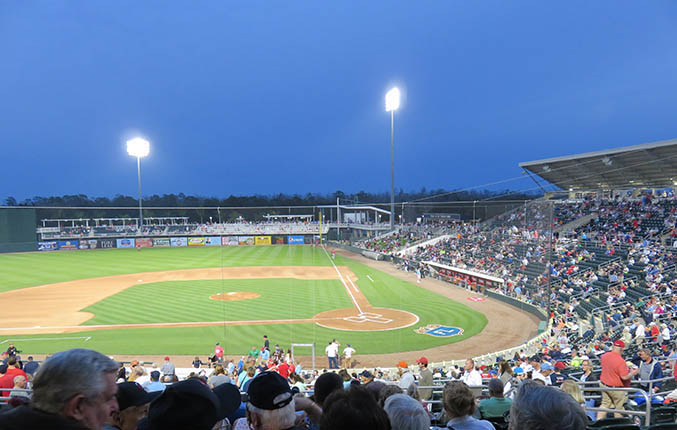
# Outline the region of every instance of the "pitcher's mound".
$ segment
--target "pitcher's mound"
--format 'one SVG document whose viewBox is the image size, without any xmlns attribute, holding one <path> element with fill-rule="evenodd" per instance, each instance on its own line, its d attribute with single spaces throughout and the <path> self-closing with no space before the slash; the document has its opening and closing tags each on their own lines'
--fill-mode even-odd
<svg viewBox="0 0 677 430">
<path fill-rule="evenodd" d="M 360 311 L 355 308 L 336 309 L 319 313 L 313 318 L 318 325 L 326 328 L 353 331 L 381 331 L 392 330 L 410 326 L 416 324 L 419 320 L 418 316 L 412 313 L 398 309 L 371 307 L 367 307 Z"/>
<path fill-rule="evenodd" d="M 210 296 L 210 299 L 214 300 L 229 301 L 236 301 L 252 299 L 260 297 L 260 294 L 252 292 L 227 292 L 225 293 L 220 293 Z"/>
</svg>

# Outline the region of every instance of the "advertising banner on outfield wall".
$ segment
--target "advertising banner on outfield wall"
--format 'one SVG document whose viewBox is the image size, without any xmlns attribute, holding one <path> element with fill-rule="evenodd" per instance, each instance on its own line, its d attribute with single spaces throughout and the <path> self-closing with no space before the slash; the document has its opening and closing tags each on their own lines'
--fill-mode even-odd
<svg viewBox="0 0 677 430">
<path fill-rule="evenodd" d="M 153 247 L 167 247 L 171 246 L 170 239 L 168 238 L 156 238 L 154 239 L 153 240 Z"/>
<path fill-rule="evenodd" d="M 79 249 L 96 249 L 99 242 L 95 239 L 90 239 L 88 240 L 80 240 L 79 243 Z"/>
<path fill-rule="evenodd" d="M 304 237 L 302 236 L 288 236 L 288 244 L 291 245 L 304 244 Z"/>
<path fill-rule="evenodd" d="M 138 247 L 143 248 L 148 248 L 153 247 L 153 243 L 152 239 L 148 238 L 137 238 L 136 241 L 135 245 Z"/>
<path fill-rule="evenodd" d="M 221 237 L 219 236 L 214 236 L 210 237 L 205 237 L 205 246 L 221 246 Z"/>
<path fill-rule="evenodd" d="M 277 245 L 284 244 L 286 243 L 285 238 L 285 236 L 272 236 L 272 242 Z"/>
<path fill-rule="evenodd" d="M 239 245 L 253 245 L 255 244 L 255 240 L 253 236 L 240 236 L 239 235 L 238 240 Z"/>
<path fill-rule="evenodd" d="M 236 236 L 226 236 L 222 237 L 222 244 L 225 246 L 236 246 L 239 244 L 238 237 Z"/>
<path fill-rule="evenodd" d="M 41 251 L 54 251 L 58 249 L 58 245 L 56 241 L 40 241 L 42 242 L 38 242 L 38 250 Z"/>
<path fill-rule="evenodd" d="M 78 249 L 79 241 L 77 240 L 62 240 L 58 241 L 58 249 L 61 250 L 76 250 Z"/>
<path fill-rule="evenodd" d="M 190 237 L 192 238 L 188 238 L 188 245 L 189 247 L 196 246 L 205 246 L 205 238 L 203 237 Z"/>
<path fill-rule="evenodd" d="M 134 248 L 135 246 L 135 239 L 131 238 L 126 238 L 122 239 L 116 239 L 116 247 L 119 248 Z"/>
<path fill-rule="evenodd" d="M 170 239 L 170 243 L 171 247 L 184 247 L 188 246 L 188 239 L 185 237 L 173 237 Z"/>
<path fill-rule="evenodd" d="M 97 244 L 98 248 L 105 249 L 111 249 L 116 247 L 116 241 L 113 239 L 98 239 Z"/>
<path fill-rule="evenodd" d="M 271 243 L 271 236 L 256 236 L 255 239 L 255 245 L 270 245 Z"/>
</svg>

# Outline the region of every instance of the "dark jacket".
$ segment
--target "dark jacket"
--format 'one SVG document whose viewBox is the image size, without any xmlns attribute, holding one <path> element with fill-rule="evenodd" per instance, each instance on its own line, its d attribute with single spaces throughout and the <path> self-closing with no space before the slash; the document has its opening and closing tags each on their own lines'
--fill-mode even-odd
<svg viewBox="0 0 677 430">
<path fill-rule="evenodd" d="M 29 406 L 22 406 L 0 413 L 0 430 L 43 430 L 47 429 L 62 430 L 86 430 L 86 427 L 74 420 L 66 418 L 60 415 L 48 413 L 35 409 Z"/>
</svg>

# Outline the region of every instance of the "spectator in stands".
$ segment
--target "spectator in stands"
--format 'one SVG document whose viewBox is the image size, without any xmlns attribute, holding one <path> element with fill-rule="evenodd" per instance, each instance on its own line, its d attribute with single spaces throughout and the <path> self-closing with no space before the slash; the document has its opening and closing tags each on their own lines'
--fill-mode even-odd
<svg viewBox="0 0 677 430">
<path fill-rule="evenodd" d="M 160 382 L 160 372 L 156 370 L 150 372 L 150 381 L 143 385 L 144 389 L 149 392 L 164 391 L 166 387 L 163 383 Z"/>
<path fill-rule="evenodd" d="M 28 356 L 27 360 L 28 360 L 24 365 L 23 369 L 25 373 L 30 375 L 33 376 L 38 368 L 39 368 L 39 363 L 35 362 L 33 356 Z"/>
<path fill-rule="evenodd" d="M 174 375 L 175 373 L 175 366 L 170 360 L 170 358 L 171 357 L 167 356 L 164 358 L 164 362 L 160 370 L 163 375 Z"/>
<path fill-rule="evenodd" d="M 7 371 L 7 375 L 15 376 L 19 375 L 23 376 L 27 378 L 25 371 L 21 369 L 20 361 L 16 355 L 10 355 L 7 363 L 8 365 Z"/>
<path fill-rule="evenodd" d="M 504 397 L 504 386 L 501 380 L 502 379 L 494 378 L 489 381 L 488 388 L 490 397 L 486 399 L 481 400 L 479 406 L 479 410 L 482 418 L 503 417 L 505 412 L 509 411 L 513 400 Z"/>
<path fill-rule="evenodd" d="M 585 430 L 588 421 L 582 409 L 570 395 L 560 390 L 531 382 L 522 384 L 513 402 L 510 412 L 510 422 L 509 429 L 514 430 Z"/>
<path fill-rule="evenodd" d="M 0 364 L 0 389 L 8 389 L 13 388 L 13 375 L 7 373 L 8 368 L 7 364 Z M 8 391 L 0 391 L 0 396 L 4 397 L 8 397 L 10 392 Z"/>
<path fill-rule="evenodd" d="M 471 359 L 467 359 L 465 363 L 464 372 L 460 380 L 470 387 L 481 386 L 482 384 L 482 378 L 481 374 L 475 367 L 475 362 Z"/>
<path fill-rule="evenodd" d="M 0 428 L 4 430 L 15 430 L 31 428 L 87 429 L 100 430 L 109 416 L 119 408 L 115 396 L 117 388 L 115 378 L 118 367 L 116 363 L 98 352 L 84 349 L 72 349 L 55 354 L 44 363 L 33 381 L 33 397 L 31 405 L 17 408 L 0 415 Z"/>
<path fill-rule="evenodd" d="M 240 406 L 241 398 L 239 390 L 231 384 L 224 384 L 211 391 L 206 384 L 197 378 L 193 378 L 177 382 L 169 386 L 151 403 L 147 417 L 138 424 L 138 430 L 160 430 L 177 429 L 210 430 L 220 421 L 231 415 Z M 227 428 L 231 423 L 226 423 Z"/>
<path fill-rule="evenodd" d="M 467 385 L 460 381 L 451 381 L 444 387 L 443 398 L 443 405 L 446 416 L 448 418 L 447 427 L 456 430 L 494 430 L 493 425 L 489 421 L 475 419 L 472 415 L 475 409 L 475 398 Z"/>
<path fill-rule="evenodd" d="M 331 394 L 326 400 L 320 424 L 320 429 L 325 430 L 367 429 L 374 430 L 391 430 L 391 425 L 388 416 L 384 410 L 379 406 L 373 396 L 365 389 L 359 386 L 354 386 L 347 390 L 338 390 Z"/>
<path fill-rule="evenodd" d="M 322 407 L 326 398 L 332 393 L 337 390 L 343 390 L 343 378 L 337 374 L 332 372 L 328 372 L 319 376 L 315 382 L 314 387 L 314 401 L 321 407 Z"/>
<path fill-rule="evenodd" d="M 149 403 L 162 393 L 158 391 L 152 392 L 147 392 L 138 384 L 134 382 L 124 382 L 117 384 L 118 389 L 115 396 L 118 404 L 118 410 L 113 412 L 107 420 L 108 425 L 104 426 L 103 430 L 112 430 L 116 429 L 123 430 L 135 430 L 139 421 L 147 415 Z"/>
<path fill-rule="evenodd" d="M 433 385 L 433 376 L 432 372 L 428 368 L 428 360 L 425 356 L 416 361 L 419 366 L 420 371 L 419 378 L 419 387 L 428 387 Z M 420 400 L 427 401 L 432 399 L 432 388 L 420 388 L 418 391 L 420 398 Z"/>
<path fill-rule="evenodd" d="M 563 381 L 561 385 L 561 390 L 571 395 L 574 400 L 584 409 L 585 407 L 585 400 L 583 396 L 582 392 L 578 385 L 572 380 L 568 379 Z"/>
<path fill-rule="evenodd" d="M 287 381 L 278 374 L 274 372 L 264 372 L 258 376 L 250 383 L 248 391 L 249 400 L 246 406 L 247 418 L 248 422 L 252 430 L 281 430 L 294 428 L 296 418 L 295 409 L 295 401 Z"/>
<path fill-rule="evenodd" d="M 427 412 L 421 404 L 421 403 L 404 394 L 394 394 L 385 401 L 384 409 L 390 421 L 391 426 L 393 430 L 429 430 L 430 426 L 430 418 Z"/>
<path fill-rule="evenodd" d="M 31 398 L 29 390 L 26 390 L 27 381 L 25 377 L 21 375 L 16 375 L 13 380 L 14 384 L 13 389 L 9 396 L 10 398 L 17 397 L 23 397 L 27 399 Z"/>
<path fill-rule="evenodd" d="M 231 381 L 229 377 L 226 374 L 224 367 L 221 365 L 217 365 L 212 375 L 211 374 L 208 380 L 208 383 L 211 388 L 215 388 L 215 387 L 225 383 L 230 383 Z"/>
<path fill-rule="evenodd" d="M 375 400 L 379 399 L 379 394 L 385 385 L 382 381 L 376 381 L 373 374 L 369 370 L 365 370 L 359 374 L 362 385 L 371 393 Z"/>
<path fill-rule="evenodd" d="M 589 359 L 586 359 L 581 362 L 581 366 L 584 373 L 580 378 L 580 382 L 595 382 L 599 381 L 599 375 L 593 373 L 593 365 Z M 589 398 L 585 400 L 585 407 L 590 408 L 594 407 L 598 407 L 602 402 L 598 399 Z M 596 412 L 592 411 L 587 411 L 586 413 L 593 422 L 596 418 Z M 584 395 L 589 396 L 597 395 L 600 393 L 596 391 L 587 391 L 583 390 Z"/>
<path fill-rule="evenodd" d="M 639 369 L 635 368 L 631 372 L 622 356 L 625 345 L 622 341 L 618 340 L 613 343 L 612 350 L 602 355 L 601 360 L 601 365 L 602 371 L 600 377 L 600 381 L 605 387 L 622 388 L 628 387 L 632 378 L 639 373 Z M 602 400 L 601 407 L 604 408 L 624 410 L 624 406 L 627 398 L 627 393 L 619 391 L 602 391 Z M 597 417 L 598 420 L 606 416 L 606 412 L 599 411 Z M 621 413 L 616 413 L 616 417 L 622 417 Z"/>
<path fill-rule="evenodd" d="M 660 363 L 651 356 L 651 349 L 645 348 L 640 350 L 638 355 L 640 359 L 639 368 L 639 380 L 641 381 L 640 385 L 644 390 L 648 392 L 650 384 L 642 381 L 647 381 L 663 378 L 662 368 Z M 657 382 L 653 382 L 653 393 L 658 392 L 663 383 L 659 381 Z"/>
<path fill-rule="evenodd" d="M 384 407 L 385 403 L 389 397 L 398 394 L 406 394 L 398 385 L 388 384 L 383 387 L 378 394 L 378 404 L 382 407 Z"/>
<path fill-rule="evenodd" d="M 401 361 L 396 365 L 397 367 L 398 375 L 400 378 L 398 385 L 401 388 L 406 392 L 409 389 L 410 385 L 415 384 L 415 380 L 413 374 L 409 370 L 408 365 L 406 361 Z"/>
</svg>

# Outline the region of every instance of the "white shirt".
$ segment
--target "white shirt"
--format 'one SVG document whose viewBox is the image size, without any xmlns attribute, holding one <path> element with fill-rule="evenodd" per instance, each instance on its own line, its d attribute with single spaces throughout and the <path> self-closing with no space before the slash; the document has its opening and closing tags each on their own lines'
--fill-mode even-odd
<svg viewBox="0 0 677 430">
<path fill-rule="evenodd" d="M 415 383 L 415 380 L 413 375 L 407 370 L 405 370 L 401 377 L 400 381 L 398 382 L 398 386 L 404 390 L 406 392 L 410 385 Z"/>
<path fill-rule="evenodd" d="M 541 380 L 546 385 L 551 385 L 551 381 L 549 377 L 547 378 L 538 370 L 534 369 L 532 372 L 532 380 Z"/>
<path fill-rule="evenodd" d="M 467 372 L 467 371 L 462 375 L 461 380 L 463 382 L 470 387 L 482 386 L 482 377 L 480 372 L 475 369 L 471 370 L 473 371 Z"/>
<path fill-rule="evenodd" d="M 351 347 L 346 347 L 343 352 L 346 358 L 351 358 L 352 354 L 357 351 Z"/>
</svg>

